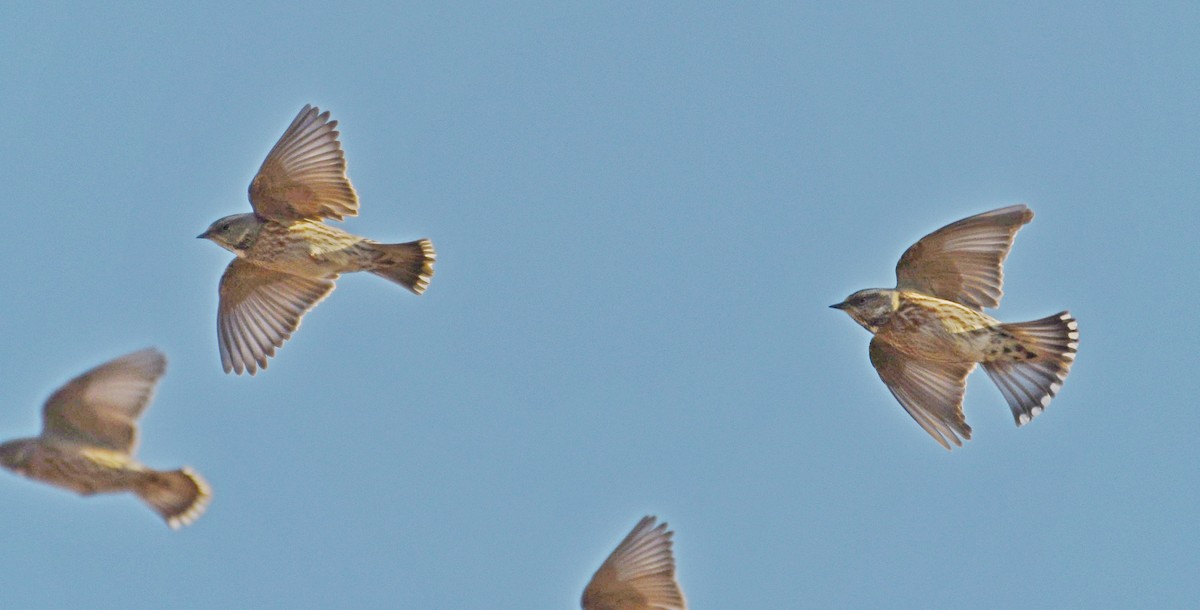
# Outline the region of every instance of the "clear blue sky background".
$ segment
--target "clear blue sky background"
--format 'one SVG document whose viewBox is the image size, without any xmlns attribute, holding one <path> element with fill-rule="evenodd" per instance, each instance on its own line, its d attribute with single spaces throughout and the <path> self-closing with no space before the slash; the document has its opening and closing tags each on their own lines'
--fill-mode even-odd
<svg viewBox="0 0 1200 610">
<path fill-rule="evenodd" d="M 965 7 L 956 2 L 905 5 L 487 3 L 437 7 L 400 3 L 230 3 L 95 8 L 47 3 L 0 13 L 0 178 L 8 229 L 0 247 L 8 284 L 0 294 L 0 437 L 36 433 L 41 403 L 57 385 L 100 361 L 153 344 L 172 362 L 145 422 L 141 458 L 158 468 L 192 464 L 216 489 L 210 511 L 191 528 L 173 533 L 129 495 L 84 499 L 10 475 L 0 476 L 0 601 L 5 607 L 572 608 L 595 568 L 642 514 L 659 514 L 675 528 L 679 576 L 693 609 L 859 606 L 1183 606 L 1199 598 L 1197 288 L 1200 170 L 1200 11 L 1196 4 L 1026 3 Z M 892 285 L 897 257 L 922 234 L 968 215 L 1023 201 L 1037 213 L 1008 258 L 1001 320 L 1020 321 L 1070 308 L 1082 325 L 1080 358 L 1058 399 L 1033 425 L 1017 430 L 999 392 L 981 372 L 972 376 L 965 407 L 976 438 L 947 453 L 907 417 L 869 367 L 866 332 L 827 305 L 862 287 Z M 194 237 L 217 217 L 249 210 L 245 188 L 267 151 L 305 102 L 334 111 L 363 211 L 345 227 L 383 241 L 433 238 L 440 258 L 430 291 L 418 298 L 371 275 L 346 276 L 263 373 L 251 379 L 222 374 L 215 340 L 216 283 L 231 255 Z"/>
</svg>

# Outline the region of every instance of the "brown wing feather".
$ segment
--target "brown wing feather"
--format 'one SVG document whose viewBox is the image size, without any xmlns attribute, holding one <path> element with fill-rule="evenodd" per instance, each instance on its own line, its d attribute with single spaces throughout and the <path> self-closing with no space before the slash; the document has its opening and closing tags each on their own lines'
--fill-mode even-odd
<svg viewBox="0 0 1200 610">
<path fill-rule="evenodd" d="M 92 369 L 73 379 L 55 392 L 46 402 L 43 409 L 43 437 L 69 440 L 106 448 L 132 455 L 136 447 L 137 437 L 137 421 L 151 400 L 158 380 L 165 373 L 166 357 L 154 348 L 147 348 L 110 361 Z"/>
<path fill-rule="evenodd" d="M 1033 219 L 1033 212 L 1024 205 L 1015 205 L 969 217 L 946 226 L 924 237 L 906 251 L 897 265 L 897 289 L 914 291 L 963 304 L 977 309 L 998 307 L 1003 291 L 1002 264 L 1010 249 L 1017 231 Z"/>
<path fill-rule="evenodd" d="M 358 210 L 358 196 L 346 176 L 346 162 L 338 139 L 337 122 L 329 120 L 330 112 L 320 113 L 318 108 L 306 104 L 267 156 L 249 188 L 249 198 L 255 212 L 265 218 L 284 221 L 297 219 L 326 217 L 340 220 L 345 216 L 355 216 Z"/>
<path fill-rule="evenodd" d="M 970 439 L 972 429 L 966 424 L 962 409 L 967 377 L 974 367 L 975 363 L 948 363 L 930 362 L 913 359 L 892 348 L 884 341 L 874 338 L 870 344 L 870 360 L 887 387 L 914 420 L 942 446 L 950 450 L 950 443 L 962 447 L 962 439 Z"/>
<path fill-rule="evenodd" d="M 686 610 L 686 603 L 675 577 L 675 566 L 672 551 L 672 533 L 664 522 L 655 526 L 656 517 L 648 516 L 643 518 L 618 546 L 597 571 L 585 589 L 581 602 L 584 610 Z"/>
<path fill-rule="evenodd" d="M 218 312 L 218 339 L 224 372 L 236 371 L 239 375 L 247 370 L 252 376 L 260 368 L 266 368 L 268 358 L 274 354 L 299 326 L 302 316 L 333 290 L 334 282 L 328 279 L 312 279 L 270 270 L 238 258 L 230 263 L 220 282 L 220 302 Z"/>
</svg>

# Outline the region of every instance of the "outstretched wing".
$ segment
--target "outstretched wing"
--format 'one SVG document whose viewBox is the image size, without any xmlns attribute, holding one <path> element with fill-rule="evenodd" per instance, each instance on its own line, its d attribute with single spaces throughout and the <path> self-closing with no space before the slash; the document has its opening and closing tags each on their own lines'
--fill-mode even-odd
<svg viewBox="0 0 1200 610">
<path fill-rule="evenodd" d="M 166 357 L 155 348 L 147 348 L 107 362 L 73 379 L 54 393 L 46 402 L 43 409 L 43 438 L 70 440 L 132 454 L 136 448 L 137 436 L 137 420 L 152 399 L 158 379 L 165 373 Z"/>
<path fill-rule="evenodd" d="M 238 374 L 248 371 L 252 375 L 260 368 L 266 368 L 268 358 L 274 354 L 299 326 L 302 316 L 333 290 L 334 282 L 328 279 L 311 279 L 267 269 L 236 257 L 228 266 L 220 281 L 218 319 L 218 339 L 223 367 L 226 373 L 234 370 Z"/>
<path fill-rule="evenodd" d="M 942 446 L 950 450 L 950 443 L 962 447 L 962 439 L 970 440 L 971 428 L 966 424 L 962 409 L 967 377 L 974 367 L 974 363 L 944 363 L 915 360 L 898 351 L 876 337 L 870 343 L 870 360 L 887 387 L 914 420 Z"/>
<path fill-rule="evenodd" d="M 946 226 L 922 238 L 904 253 L 897 266 L 897 290 L 909 290 L 956 302 L 978 309 L 997 307 L 1001 298 L 1003 278 L 1002 264 L 1010 249 L 1017 231 L 1033 219 L 1033 212 L 1022 204 L 995 210 L 969 217 Z"/>
<path fill-rule="evenodd" d="M 346 162 L 338 139 L 337 122 L 329 120 L 330 112 L 320 113 L 318 108 L 306 104 L 269 153 L 249 188 L 249 198 L 255 212 L 262 217 L 279 221 L 326 217 L 340 220 L 345 216 L 355 216 L 358 210 L 358 196 L 346 176 Z"/>
<path fill-rule="evenodd" d="M 584 610 L 686 610 L 686 603 L 675 577 L 675 566 L 672 551 L 672 532 L 668 530 L 666 522 L 655 526 L 656 517 L 648 516 L 643 518 L 618 546 L 597 571 L 585 589 L 581 603 Z"/>
</svg>

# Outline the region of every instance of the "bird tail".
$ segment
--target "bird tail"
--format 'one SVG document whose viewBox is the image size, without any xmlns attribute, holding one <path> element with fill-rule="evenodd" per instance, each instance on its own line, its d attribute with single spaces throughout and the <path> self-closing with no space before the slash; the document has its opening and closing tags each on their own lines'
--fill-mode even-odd
<svg viewBox="0 0 1200 610">
<path fill-rule="evenodd" d="M 396 244 L 371 244 L 375 261 L 369 272 L 401 285 L 418 295 L 426 290 L 434 273 L 433 266 L 437 256 L 432 243 L 428 238 L 411 242 Z"/>
<path fill-rule="evenodd" d="M 1015 339 L 1016 346 L 1010 353 L 1006 347 L 1004 354 L 993 360 L 981 363 L 985 371 L 1002 392 L 1012 411 L 1018 426 L 1024 425 L 1042 413 L 1062 386 L 1076 357 L 1079 335 L 1077 321 L 1066 311 L 1035 321 L 999 325 L 1000 332 Z"/>
<path fill-rule="evenodd" d="M 147 471 L 135 491 L 137 495 L 162 517 L 173 530 L 182 526 L 189 525 L 203 514 L 211 498 L 211 490 L 206 481 L 188 467 L 173 471 Z"/>
</svg>

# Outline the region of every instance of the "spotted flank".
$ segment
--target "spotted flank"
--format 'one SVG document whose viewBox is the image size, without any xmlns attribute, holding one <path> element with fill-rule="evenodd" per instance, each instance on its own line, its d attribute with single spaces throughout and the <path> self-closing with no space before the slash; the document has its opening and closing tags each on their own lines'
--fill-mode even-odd
<svg viewBox="0 0 1200 610">
<path fill-rule="evenodd" d="M 999 329 L 1005 338 L 1005 350 L 982 364 L 985 371 L 1002 392 L 1012 411 L 1017 425 L 1022 426 L 1041 414 L 1061 388 L 1076 357 L 1079 337 L 1077 321 L 1066 311 L 1037 321 L 1001 325 Z"/>
</svg>

